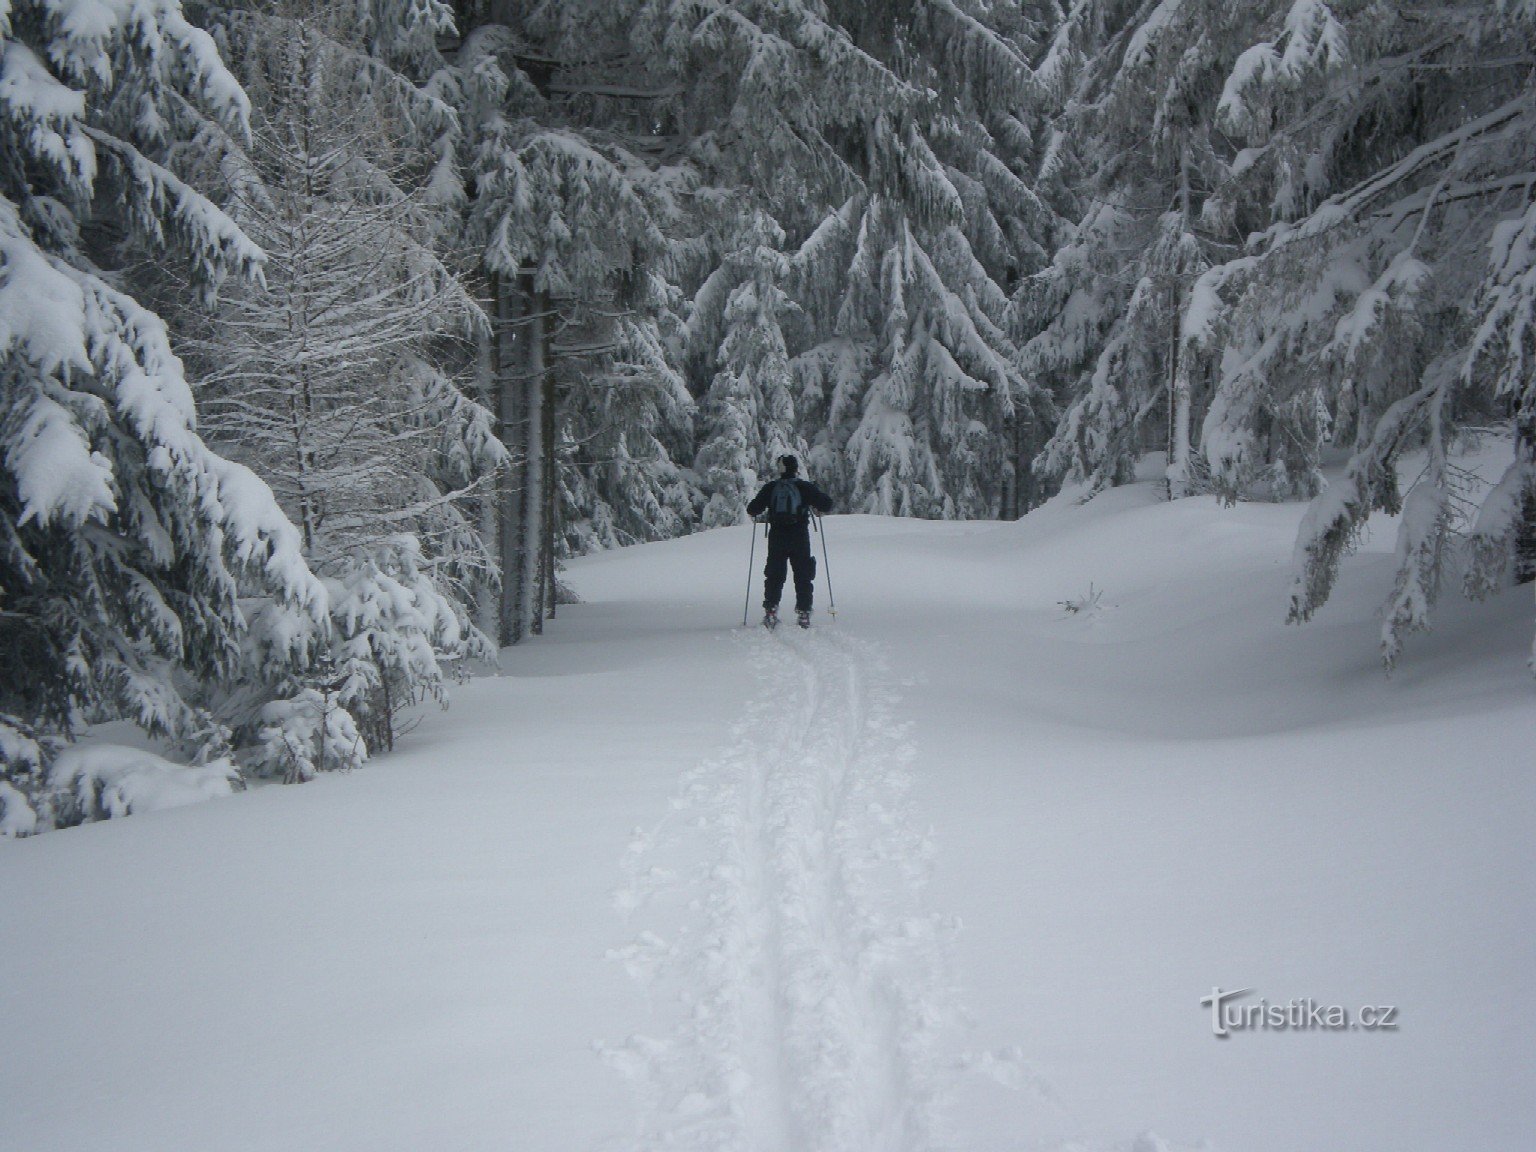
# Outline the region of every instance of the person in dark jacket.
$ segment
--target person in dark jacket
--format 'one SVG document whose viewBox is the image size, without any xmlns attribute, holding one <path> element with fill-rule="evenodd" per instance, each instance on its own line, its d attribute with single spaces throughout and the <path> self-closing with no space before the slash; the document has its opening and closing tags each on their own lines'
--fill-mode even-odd
<svg viewBox="0 0 1536 1152">
<path fill-rule="evenodd" d="M 782 476 L 765 484 L 745 510 L 755 519 L 768 514 L 768 556 L 764 572 L 764 623 L 771 627 L 777 623 L 777 612 L 788 568 L 793 570 L 795 587 L 797 620 L 801 627 L 809 627 L 813 601 L 813 585 L 816 569 L 810 538 L 810 516 L 812 511 L 823 513 L 831 511 L 832 499 L 816 485 L 798 476 L 798 459 L 791 454 L 778 458 Z"/>
</svg>

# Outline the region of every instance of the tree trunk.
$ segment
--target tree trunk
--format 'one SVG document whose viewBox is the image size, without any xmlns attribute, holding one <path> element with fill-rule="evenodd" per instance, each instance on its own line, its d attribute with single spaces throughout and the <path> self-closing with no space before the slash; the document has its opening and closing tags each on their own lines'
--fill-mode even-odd
<svg viewBox="0 0 1536 1152">
<path fill-rule="evenodd" d="M 1003 420 L 1003 439 L 1008 448 L 1008 461 L 1004 474 L 997 512 L 998 519 L 1005 521 L 1017 519 L 1018 493 L 1018 474 L 1016 416 L 1009 413 Z"/>
<path fill-rule="evenodd" d="M 1192 406 L 1191 381 L 1181 353 L 1180 328 L 1184 288 L 1176 281 L 1170 288 L 1170 339 L 1168 373 L 1169 387 L 1169 428 L 1166 470 L 1169 499 L 1178 499 L 1190 494 L 1191 434 Z M 1192 227 L 1192 206 L 1187 147 L 1180 158 L 1180 204 L 1183 227 L 1187 233 Z"/>
<path fill-rule="evenodd" d="M 1167 472 L 1170 499 L 1177 499 L 1191 494 L 1190 473 L 1192 447 L 1191 440 L 1192 394 L 1190 378 L 1179 352 L 1176 333 L 1173 350 L 1174 364 L 1173 381 L 1170 395 L 1171 417 L 1169 456 Z M 1175 312 L 1175 334 L 1177 331 L 1177 312 Z"/>
<path fill-rule="evenodd" d="M 559 512 L 557 439 L 558 407 L 554 373 L 546 370 L 543 401 L 545 458 L 544 471 L 544 504 L 545 526 L 543 534 L 543 614 L 552 620 L 556 611 L 556 544 Z"/>
<path fill-rule="evenodd" d="M 548 466 L 546 429 L 547 387 L 545 300 L 535 289 L 531 273 L 519 276 L 518 297 L 521 311 L 518 338 L 520 357 L 519 388 L 523 395 L 524 445 L 519 552 L 520 574 L 518 593 L 518 636 L 541 633 L 546 539 L 546 502 Z"/>
<path fill-rule="evenodd" d="M 502 646 L 517 644 L 522 639 L 521 614 L 523 567 L 521 550 L 523 538 L 523 497 L 527 460 L 525 394 L 517 372 L 516 337 L 516 309 L 520 296 L 497 276 L 493 276 L 493 311 L 492 360 L 500 435 L 511 459 L 498 484 L 498 520 L 497 549 L 501 572 L 501 585 L 498 640 Z"/>
<path fill-rule="evenodd" d="M 531 273 L 520 274 L 514 283 L 496 277 L 492 370 L 495 379 L 502 439 L 512 458 L 499 487 L 498 548 L 502 578 L 499 627 L 500 644 L 513 646 L 529 635 L 539 635 L 554 599 L 554 551 L 557 462 L 555 453 L 556 403 L 553 375 L 549 368 L 549 300 L 535 288 Z"/>
<path fill-rule="evenodd" d="M 1033 457 L 1029 450 L 1030 442 L 1029 433 L 1034 421 L 1032 417 L 1026 419 L 1015 418 L 1013 450 L 1015 465 L 1016 509 L 1015 519 L 1023 518 L 1038 502 L 1038 493 L 1033 465 Z"/>
<path fill-rule="evenodd" d="M 1517 584 L 1524 584 L 1536 580 L 1536 483 L 1528 482 L 1523 493 L 1521 515 L 1514 542 L 1514 579 Z M 1536 410 L 1517 414 L 1515 421 L 1515 450 L 1517 459 L 1524 461 L 1529 467 L 1536 468 Z"/>
<path fill-rule="evenodd" d="M 476 378 L 478 396 L 485 400 L 498 419 L 497 435 L 499 439 L 504 437 L 504 430 L 501 426 L 499 386 L 500 380 L 496 370 L 499 291 L 493 289 L 495 295 L 488 308 L 493 326 L 492 331 L 477 337 Z M 499 571 L 500 512 L 504 477 L 499 477 L 495 486 L 481 491 L 475 499 L 480 534 L 488 550 L 497 555 Z M 478 582 L 475 591 L 474 617 L 477 627 L 488 637 L 501 641 L 501 607 L 499 597 L 499 582 L 485 579 Z"/>
</svg>

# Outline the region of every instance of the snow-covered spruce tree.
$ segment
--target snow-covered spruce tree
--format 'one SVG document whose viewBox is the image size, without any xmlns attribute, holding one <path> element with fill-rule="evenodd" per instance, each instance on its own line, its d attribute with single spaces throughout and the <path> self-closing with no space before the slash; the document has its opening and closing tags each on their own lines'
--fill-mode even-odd
<svg viewBox="0 0 1536 1152">
<path fill-rule="evenodd" d="M 1468 587 L 1483 589 L 1504 579 L 1518 546 L 1523 469 L 1517 464 L 1474 516 L 1462 508 L 1449 444 L 1457 428 L 1519 413 L 1520 385 L 1509 383 L 1509 336 L 1519 332 L 1520 220 L 1530 204 L 1532 8 L 1523 2 L 1407 9 L 1391 4 L 1290 0 L 1213 8 L 1203 0 L 1081 0 L 1066 9 L 1035 75 L 1060 105 L 1049 160 L 1095 176 L 1076 233 L 1019 297 L 1031 368 L 1047 374 L 1073 400 L 1040 466 L 1101 485 L 1126 478 L 1135 455 L 1163 440 L 1152 419 L 1167 416 L 1173 494 L 1208 483 L 1229 498 L 1314 496 L 1298 546 L 1292 619 L 1305 619 L 1326 599 L 1341 559 L 1372 510 L 1402 511 L 1398 579 L 1385 611 L 1383 654 L 1390 665 L 1408 632 L 1424 626 L 1447 565 L 1470 530 L 1476 558 Z M 1352 453 L 1345 477 L 1321 493 L 1320 459 L 1335 445 Z M 1397 472 L 1405 450 L 1424 447 L 1428 466 L 1403 494 Z"/>
<path fill-rule="evenodd" d="M 1475 598 L 1486 595 L 1511 578 L 1520 585 L 1536 581 L 1536 205 L 1534 201 L 1520 218 L 1501 222 L 1492 233 L 1490 267 L 1473 308 L 1477 322 L 1464 372 L 1467 385 L 1491 390 L 1497 402 L 1510 413 L 1513 425 L 1514 460 L 1483 501 L 1470 530 L 1472 561 L 1465 576 L 1465 590 Z M 1536 672 L 1536 643 L 1533 639 L 1531 667 Z"/>
<path fill-rule="evenodd" d="M 926 234 L 902 206 L 876 196 L 863 209 L 831 340 L 835 349 L 842 340 L 862 347 L 870 376 L 859 406 L 859 419 L 846 446 L 852 478 L 854 507 L 876 514 L 975 518 L 999 515 L 1014 463 L 1006 425 L 1028 393 L 1015 350 L 1001 327 L 1007 299 L 980 267 L 956 225 Z M 822 360 L 826 350 L 818 343 L 809 354 Z"/>
<path fill-rule="evenodd" d="M 1049 418 L 1050 439 L 1041 458 L 1031 461 L 1030 474 L 1047 490 L 1064 475 L 1075 475 L 1096 488 L 1126 476 L 1121 461 L 1103 451 L 1106 438 L 1094 430 L 1088 399 L 1099 358 L 1114 334 L 1129 297 L 1121 237 L 1131 222 L 1115 200 L 1097 195 L 1095 137 L 1087 122 L 1114 73 L 1112 45 L 1127 38 L 1134 9 L 1128 4 L 1077 0 L 1056 13 L 1034 68 L 1034 100 L 1024 126 L 1034 147 L 1025 151 L 1029 181 L 1047 212 L 1048 261 L 1021 278 L 1010 301 L 1009 329 L 1019 341 L 1025 370 L 1035 387 L 1068 405 L 1071 416 L 1065 421 L 1054 411 Z M 1108 457 L 1109 468 L 1097 466 Z"/>
<path fill-rule="evenodd" d="M 710 381 L 701 405 L 696 469 L 709 498 L 701 520 L 704 528 L 738 524 L 770 461 L 786 453 L 805 454 L 805 442 L 798 437 L 792 380 L 781 320 L 793 307 L 783 285 L 789 272 L 782 231 L 769 216 L 761 211 L 749 211 L 744 227 L 755 230 L 757 243 L 737 237 L 725 262 L 711 274 L 696 298 L 689 331 L 690 343 L 713 362 Z M 700 334 L 704 324 L 718 329 L 718 336 Z"/>
<path fill-rule="evenodd" d="M 493 285 L 495 334 L 485 368 L 513 465 L 499 495 L 497 520 L 503 575 L 498 631 L 504 644 L 538 632 L 556 600 L 555 562 L 563 544 L 579 547 L 674 534 L 693 519 L 695 491 L 672 454 L 685 446 L 692 404 L 664 348 L 667 287 L 658 270 L 665 243 L 656 221 L 667 205 L 662 182 L 643 150 L 652 129 L 627 123 L 628 110 L 651 99 L 615 28 L 622 11 L 598 4 L 566 5 L 524 13 L 491 3 L 458 50 L 456 72 L 465 122 L 465 148 L 474 185 L 469 228 Z"/>
<path fill-rule="evenodd" d="M 1469 382 L 1492 388 L 1495 398 L 1511 411 L 1514 428 L 1514 459 L 1483 503 L 1472 531 L 1475 564 L 1468 572 L 1467 587 L 1472 594 L 1481 595 L 1499 586 L 1509 567 L 1517 584 L 1536 580 L 1536 205 L 1534 201 L 1519 219 L 1502 221 L 1493 231 L 1489 271 L 1474 307 L 1478 323 L 1464 371 Z"/>
<path fill-rule="evenodd" d="M 754 452 L 773 441 L 806 446 L 816 475 L 845 503 L 868 510 L 933 515 L 996 516 L 1012 483 L 1008 422 L 1027 389 L 1002 323 L 1006 305 L 999 281 L 1030 197 L 1017 174 L 998 158 L 1016 133 L 978 129 L 981 105 L 1005 109 L 1020 97 L 1028 78 L 1020 51 L 986 20 L 986 10 L 957 4 L 914 7 L 815 4 L 645 5 L 641 25 L 663 52 L 683 88 L 673 115 L 691 145 L 687 152 L 715 197 L 741 198 L 785 233 L 791 258 L 784 287 L 794 308 L 773 306 L 790 356 L 793 411 L 737 371 L 716 376 L 722 364 L 719 345 L 690 349 L 693 362 L 711 369 L 695 390 L 713 387 L 736 397 L 722 412 L 726 433 L 738 446 L 701 444 L 702 452 Z M 719 310 L 746 279 L 729 269 L 760 266 L 761 228 L 721 229 L 708 239 L 712 261 L 697 283 L 691 334 L 724 340 L 727 327 L 719 322 L 698 322 L 700 310 Z M 758 428 L 728 431 L 755 409 Z M 793 415 L 792 427 L 773 427 L 776 418 Z"/>
<path fill-rule="evenodd" d="M 817 5 L 674 6 L 644 3 L 637 16 L 635 40 L 675 76 L 678 95 L 660 110 L 701 185 L 694 197 L 690 241 L 679 246 L 678 277 L 689 302 L 685 338 L 690 391 L 702 398 L 695 468 L 710 498 L 708 523 L 735 523 L 759 477 L 783 451 L 808 449 L 810 473 L 836 493 L 847 493 L 843 455 L 848 429 L 839 436 L 824 428 L 805 389 L 806 374 L 789 375 L 787 323 L 804 320 L 790 301 L 785 232 L 807 234 L 829 206 L 838 204 L 858 187 L 858 174 L 831 137 L 879 111 L 881 85 L 894 85 L 894 77 L 854 46 L 845 31 Z"/>
<path fill-rule="evenodd" d="M 239 137 L 247 125 L 248 101 L 206 34 L 191 26 L 174 0 L 125 7 L 63 2 L 7 6 L 0 22 L 0 345 L 4 356 L 0 395 L 0 831 L 11 836 L 51 824 L 47 771 L 51 747 L 89 720 L 128 717 L 151 732 L 193 744 L 210 735 L 211 725 L 185 691 L 190 685 L 234 679 L 244 670 L 242 589 L 268 596 L 313 633 L 324 628 L 327 594 L 304 563 L 299 537 L 264 484 L 248 470 L 213 453 L 198 436 L 192 395 L 161 320 L 113 284 L 98 264 L 114 226 L 155 251 L 185 257 L 194 286 L 209 293 L 230 271 L 249 275 L 260 266 L 261 252 L 226 215 L 161 163 L 168 146 L 210 122 Z"/>
<path fill-rule="evenodd" d="M 1023 287 L 1016 299 L 1018 322 L 1026 338 L 1026 363 L 1055 387 L 1065 406 L 1054 435 L 1035 464 L 1042 475 L 1085 483 L 1091 492 L 1130 480 L 1140 454 L 1166 448 L 1170 495 L 1180 496 L 1198 488 L 1203 470 L 1195 451 L 1194 415 L 1209 399 L 1205 365 L 1187 351 L 1188 334 L 1181 330 L 1197 277 L 1238 243 L 1230 206 L 1212 193 L 1226 182 L 1232 157 L 1213 116 L 1222 84 L 1250 37 L 1257 7 L 1204 0 L 1172 0 L 1134 5 L 1082 0 L 1065 13 L 1037 67 L 1037 79 L 1055 107 L 1043 174 L 1058 184 L 1064 167 L 1081 173 L 1087 192 L 1056 199 L 1062 210 L 1079 214 L 1050 264 Z"/>
<path fill-rule="evenodd" d="M 672 341 L 661 338 L 667 316 L 662 313 L 638 323 L 611 323 L 611 317 L 584 330 L 597 339 L 562 341 L 553 346 L 560 372 L 563 420 L 556 452 L 562 495 L 555 546 L 560 556 L 682 535 L 696 525 L 700 493 L 693 472 L 676 462 L 689 456 L 693 403 L 673 362 Z"/>
<path fill-rule="evenodd" d="M 866 126 L 870 195 L 864 203 L 832 337 L 868 341 L 872 377 L 849 448 L 856 505 L 872 511 L 965 518 L 1020 514 L 1026 505 L 1020 467 L 1033 453 L 1044 398 L 1023 373 L 1021 352 L 1007 331 L 1007 286 L 1040 261 L 1048 214 L 1023 178 L 1029 137 L 1019 117 L 1036 95 L 1025 59 L 1032 46 L 1032 26 L 979 5 L 945 4 L 915 9 L 910 23 L 895 22 L 886 59 L 924 98 L 906 111 Z"/>
<path fill-rule="evenodd" d="M 467 655 L 492 656 L 489 644 L 468 620 L 477 585 L 494 583 L 494 562 L 481 541 L 471 501 L 505 459 L 488 413 L 443 367 L 468 362 L 469 339 L 487 320 L 440 249 L 463 197 L 451 173 L 458 119 L 429 76 L 401 71 L 435 65 L 434 37 L 451 27 L 448 8 L 438 3 L 337 5 L 317 0 L 255 0 L 205 11 L 253 101 L 251 144 L 205 138 L 205 162 L 216 163 L 231 213 L 268 254 L 264 282 L 227 292 L 214 313 L 185 318 L 187 355 L 202 370 L 205 423 L 210 440 L 266 478 L 301 531 L 305 556 L 331 589 L 330 637 L 315 667 L 301 675 L 280 675 L 223 703 L 233 724 L 255 741 L 248 759 L 253 770 L 296 781 L 392 747 L 401 710 L 425 697 L 442 698 L 446 670 Z M 264 628 L 285 636 L 291 624 L 276 610 L 258 613 L 253 650 L 265 650 Z"/>
<path fill-rule="evenodd" d="M 548 75 L 542 117 L 605 149 L 633 191 L 632 203 L 649 217 L 643 228 L 637 216 L 628 252 L 602 239 L 601 273 L 561 274 L 580 298 L 559 301 L 559 325 L 550 346 L 561 401 L 559 477 L 567 501 L 558 518 L 556 547 L 564 552 L 676 536 L 695 526 L 703 500 L 693 471 L 684 464 L 692 457 L 696 406 L 679 371 L 678 293 L 672 282 L 678 230 L 696 183 L 693 172 L 674 163 L 675 138 L 666 131 L 659 109 L 679 91 L 657 62 L 636 49 L 631 36 L 636 3 L 607 0 L 565 0 L 531 23 L 558 66 Z M 588 261 L 577 252 L 560 258 L 577 266 Z M 567 211 L 585 209 L 569 200 Z"/>
<path fill-rule="evenodd" d="M 1186 325 L 1186 349 L 1210 366 L 1214 387 L 1201 445 L 1215 483 L 1232 496 L 1258 491 L 1317 491 L 1317 464 L 1325 445 L 1340 445 L 1351 453 L 1344 475 L 1315 496 L 1298 538 L 1291 618 L 1305 621 L 1327 597 L 1343 556 L 1373 511 L 1400 512 L 1397 580 L 1383 612 L 1382 655 L 1390 667 L 1410 632 L 1422 629 L 1468 528 L 1481 558 L 1471 582 L 1485 588 L 1519 536 L 1519 463 L 1476 516 L 1458 510 L 1460 481 L 1449 454 L 1458 428 L 1512 416 L 1517 444 L 1530 401 L 1517 354 L 1524 336 L 1519 316 L 1522 221 L 1529 210 L 1536 128 L 1536 11 L 1522 4 L 1450 5 L 1411 13 L 1387 4 L 1349 6 L 1298 0 L 1271 8 L 1261 36 L 1238 57 L 1216 107 L 1217 124 L 1245 146 L 1234 158 L 1229 182 L 1217 194 L 1237 218 L 1257 207 L 1268 215 L 1241 255 L 1212 267 L 1197 283 Z M 1403 453 L 1422 447 L 1426 465 L 1401 492 L 1398 473 Z"/>
</svg>

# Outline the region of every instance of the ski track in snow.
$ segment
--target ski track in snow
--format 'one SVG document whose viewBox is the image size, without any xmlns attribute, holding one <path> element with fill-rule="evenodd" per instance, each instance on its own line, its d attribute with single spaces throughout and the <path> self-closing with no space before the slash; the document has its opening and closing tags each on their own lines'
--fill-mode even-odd
<svg viewBox="0 0 1536 1152">
<path fill-rule="evenodd" d="M 725 752 L 685 774 L 672 815 L 660 830 L 637 831 L 625 860 L 626 881 L 614 901 L 627 915 L 673 903 L 681 921 L 670 941 L 649 930 L 610 954 L 646 986 L 654 1004 L 682 1020 L 665 1038 L 634 1037 L 601 1050 L 640 1091 L 643 1112 L 629 1150 L 698 1149 L 713 1152 L 925 1152 L 940 1145 L 938 1033 L 949 1020 L 943 922 L 923 909 L 921 895 L 931 854 L 929 839 L 912 827 L 904 810 L 913 750 L 895 714 L 897 692 L 879 649 L 831 630 L 785 630 L 739 636 L 757 668 L 760 687 Z M 695 859 L 691 867 L 670 871 L 661 861 L 678 850 Z"/>
</svg>

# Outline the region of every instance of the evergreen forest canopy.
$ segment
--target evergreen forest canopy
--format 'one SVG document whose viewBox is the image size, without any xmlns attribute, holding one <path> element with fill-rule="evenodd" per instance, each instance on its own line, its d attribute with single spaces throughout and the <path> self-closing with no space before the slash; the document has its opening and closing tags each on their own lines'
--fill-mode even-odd
<svg viewBox="0 0 1536 1152">
<path fill-rule="evenodd" d="M 1536 0 L 1412 4 L 1379 0 L 555 0 L 14 0 L 0 16 L 0 348 L 0 835 L 100 816 L 100 794 L 53 771 L 58 749 L 91 722 L 128 718 L 196 763 L 296 782 L 391 747 L 409 705 L 443 695 L 457 668 L 540 631 L 558 603 L 561 556 L 734 523 L 775 456 L 792 451 L 845 510 L 931 518 L 1016 518 L 1069 483 L 1087 495 L 1130 480 L 1147 452 L 1166 453 L 1168 496 L 1310 501 L 1297 546 L 1291 619 L 1306 620 L 1326 599 L 1348 548 L 1374 512 L 1400 513 L 1396 580 L 1383 611 L 1382 654 L 1389 666 L 1449 582 L 1478 597 L 1536 573 Z M 1507 436 L 1514 460 L 1491 490 L 1475 489 L 1454 461 L 1459 440 Z M 1405 455 L 1426 463 L 1402 484 Z"/>
</svg>

